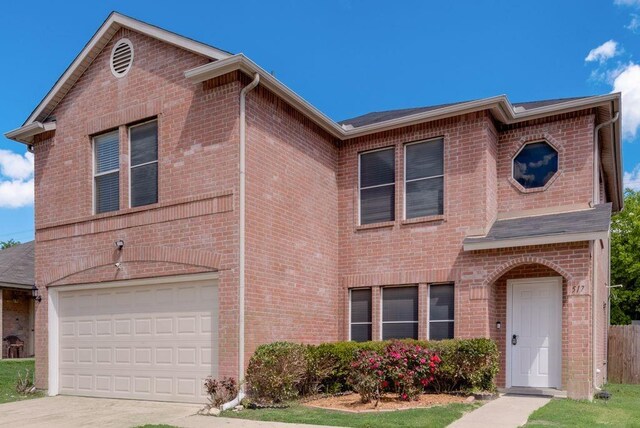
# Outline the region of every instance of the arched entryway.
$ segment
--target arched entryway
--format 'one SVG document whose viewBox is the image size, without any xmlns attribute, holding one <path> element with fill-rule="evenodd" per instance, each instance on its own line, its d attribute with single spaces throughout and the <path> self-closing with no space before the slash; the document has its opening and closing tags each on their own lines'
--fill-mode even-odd
<svg viewBox="0 0 640 428">
<path fill-rule="evenodd" d="M 524 387 L 564 389 L 566 383 L 563 366 L 566 356 L 566 296 L 567 278 L 559 272 L 546 264 L 536 263 L 524 263 L 502 270 L 497 278 L 489 284 L 489 324 L 490 336 L 497 342 L 501 356 L 500 370 L 497 381 L 499 387 Z"/>
</svg>

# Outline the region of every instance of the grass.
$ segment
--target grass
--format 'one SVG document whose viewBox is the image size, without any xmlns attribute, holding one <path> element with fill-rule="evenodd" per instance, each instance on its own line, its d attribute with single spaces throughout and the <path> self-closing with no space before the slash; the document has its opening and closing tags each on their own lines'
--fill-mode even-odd
<svg viewBox="0 0 640 428">
<path fill-rule="evenodd" d="M 227 411 L 223 412 L 221 416 L 225 417 L 264 421 L 272 421 L 348 427 L 366 428 L 371 427 L 381 428 L 390 427 L 398 428 L 403 427 L 445 427 L 459 418 L 465 413 L 477 407 L 477 404 L 461 404 L 457 403 L 444 406 L 437 406 L 429 408 L 385 412 L 363 413 L 352 413 L 311 408 L 300 405 L 295 405 L 286 409 L 266 409 L 252 410 L 246 409 L 239 412 Z"/>
<path fill-rule="evenodd" d="M 609 384 L 604 389 L 612 394 L 611 398 L 607 401 L 601 400 L 594 400 L 593 402 L 568 400 L 553 400 L 548 404 L 534 412 L 530 417 L 525 427 L 529 428 L 538 427 L 590 427 L 601 426 L 624 427 L 640 427 L 640 385 L 631 385 Z"/>
<path fill-rule="evenodd" d="M 19 372 L 24 375 L 27 368 L 33 377 L 35 363 L 33 359 L 8 359 L 6 360 L 0 360 L 0 403 L 4 403 L 21 400 L 41 397 L 44 395 L 40 392 L 27 395 L 21 395 L 16 392 L 15 387 Z"/>
</svg>

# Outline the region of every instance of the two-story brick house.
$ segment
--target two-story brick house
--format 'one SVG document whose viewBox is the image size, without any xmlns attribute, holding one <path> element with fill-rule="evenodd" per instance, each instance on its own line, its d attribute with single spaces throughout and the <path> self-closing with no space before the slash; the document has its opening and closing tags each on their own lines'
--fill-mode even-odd
<svg viewBox="0 0 640 428">
<path fill-rule="evenodd" d="M 605 380 L 609 268 L 609 225 L 611 212 L 622 209 L 619 94 L 514 104 L 504 96 L 448 105 L 369 114 L 337 124 L 243 55 L 233 55 L 116 13 L 111 15 L 21 127 L 5 135 L 28 146 L 35 153 L 36 223 L 36 284 L 43 298 L 36 308 L 37 385 L 52 393 L 178 401 L 201 401 L 201 380 L 207 375 L 238 377 L 256 345 L 277 340 L 308 342 L 402 338 L 492 337 L 501 349 L 500 387 L 549 387 L 567 391 L 571 397 L 587 398 Z"/>
</svg>

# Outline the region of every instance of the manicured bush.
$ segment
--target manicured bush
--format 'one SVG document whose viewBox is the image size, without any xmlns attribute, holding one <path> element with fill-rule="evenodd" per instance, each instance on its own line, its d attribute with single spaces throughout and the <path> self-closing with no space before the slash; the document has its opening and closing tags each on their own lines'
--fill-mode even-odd
<svg viewBox="0 0 640 428">
<path fill-rule="evenodd" d="M 292 400 L 298 397 L 303 387 L 307 370 L 307 347 L 303 345 L 285 342 L 276 342 L 270 344 L 259 346 L 249 361 L 246 377 L 250 395 L 255 399 L 262 402 L 275 403 Z"/>
<path fill-rule="evenodd" d="M 446 392 L 459 391 L 468 392 L 491 391 L 495 390 L 495 378 L 499 369 L 499 352 L 496 344 L 492 339 L 478 338 L 476 339 L 456 339 L 437 341 L 406 341 L 410 343 L 417 343 L 436 353 L 442 361 L 434 376 L 434 380 L 430 385 L 430 389 L 436 392 Z"/>
<path fill-rule="evenodd" d="M 374 351 L 381 354 L 388 343 L 386 342 L 332 342 L 309 347 L 318 359 L 332 363 L 332 369 L 328 376 L 325 377 L 320 384 L 322 391 L 328 393 L 344 392 L 350 389 L 347 380 L 347 378 L 351 370 L 351 364 L 359 351 L 366 350 Z"/>
<path fill-rule="evenodd" d="M 384 357 L 390 341 L 379 342 L 340 342 L 315 345 L 303 345 L 281 342 L 260 346 L 250 360 L 247 372 L 248 389 L 253 399 L 264 402 L 280 402 L 319 392 L 334 393 L 354 389 L 353 383 L 359 383 L 349 377 L 352 371 L 352 364 L 363 351 L 369 351 Z M 474 392 L 495 390 L 494 380 L 498 370 L 499 353 L 495 342 L 489 339 L 454 339 L 439 341 L 427 341 L 405 340 L 398 342 L 407 345 L 418 346 L 429 354 L 429 363 L 433 362 L 435 366 L 432 374 L 430 364 L 428 377 L 415 367 L 407 367 L 405 371 L 410 372 L 413 380 L 420 382 L 419 387 L 414 384 L 401 384 L 396 388 L 390 375 L 385 381 L 390 381 L 387 390 L 399 392 L 404 389 L 407 398 L 425 385 L 427 390 L 438 392 Z M 435 354 L 438 358 L 430 361 Z M 421 384 L 425 380 L 426 385 Z"/>
<path fill-rule="evenodd" d="M 381 370 L 391 382 L 390 384 L 401 400 L 406 401 L 415 400 L 427 387 L 434 379 L 435 374 L 441 361 L 437 354 L 418 344 L 394 341 L 385 348 Z"/>
<path fill-rule="evenodd" d="M 358 393 L 362 402 L 367 403 L 374 399 L 377 404 L 385 387 L 387 373 L 385 369 L 385 358 L 376 351 L 368 350 L 359 350 L 356 354 L 350 366 L 351 366 L 347 381 L 354 391 Z"/>
</svg>

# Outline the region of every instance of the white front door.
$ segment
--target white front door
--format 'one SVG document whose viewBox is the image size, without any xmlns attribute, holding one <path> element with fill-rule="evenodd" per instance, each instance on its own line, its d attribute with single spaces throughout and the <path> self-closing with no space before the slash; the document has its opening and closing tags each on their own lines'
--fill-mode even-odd
<svg viewBox="0 0 640 428">
<path fill-rule="evenodd" d="M 508 281 L 508 300 L 507 305 L 508 317 L 507 340 L 508 372 L 507 386 L 538 387 L 561 388 L 561 380 L 562 278 L 557 277 L 513 280 Z"/>
</svg>

